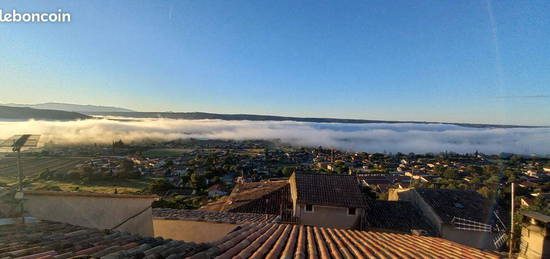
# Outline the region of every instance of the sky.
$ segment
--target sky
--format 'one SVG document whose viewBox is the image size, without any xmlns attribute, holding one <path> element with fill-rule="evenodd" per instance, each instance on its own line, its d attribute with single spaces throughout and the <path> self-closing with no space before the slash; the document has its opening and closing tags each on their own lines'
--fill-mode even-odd
<svg viewBox="0 0 550 259">
<path fill-rule="evenodd" d="M 118 106 L 141 111 L 163 111 L 268 114 L 290 116 L 512 124 L 523 125 L 550 125 L 550 2 L 544 1 L 240 1 L 114 1 L 50 1 L 1 0 L 0 7 L 4 12 L 51 12 L 59 9 L 71 13 L 71 23 L 0 23 L 0 103 L 27 103 L 58 102 Z"/>
</svg>

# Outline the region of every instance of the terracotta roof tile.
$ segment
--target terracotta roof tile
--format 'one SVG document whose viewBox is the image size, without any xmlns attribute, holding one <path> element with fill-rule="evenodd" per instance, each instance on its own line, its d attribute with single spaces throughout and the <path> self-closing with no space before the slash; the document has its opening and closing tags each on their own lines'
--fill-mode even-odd
<svg viewBox="0 0 550 259">
<path fill-rule="evenodd" d="M 159 238 L 148 237 L 122 232 L 111 232 L 52 222 L 43 221 L 24 225 L 8 225 L 0 226 L 0 258 L 103 258 L 107 259 L 122 258 L 144 258 L 148 259 L 165 258 L 171 259 L 182 258 L 341 258 L 499 258 L 495 254 L 472 248 L 439 238 L 395 233 L 374 232 L 271 223 L 249 223 L 241 225 L 221 239 L 207 244 L 199 244 Z"/>
<path fill-rule="evenodd" d="M 219 243 L 210 243 L 213 247 L 205 251 L 196 254 L 191 258 L 206 258 L 210 257 L 223 258 L 420 258 L 498 258 L 498 255 L 462 245 L 440 238 L 405 234 L 324 228 L 318 227 L 280 224 L 249 224 L 244 226 Z"/>
<path fill-rule="evenodd" d="M 0 226 L 0 258 L 79 258 L 100 257 L 109 258 L 130 257 L 161 258 L 164 251 L 171 249 L 171 254 L 176 254 L 189 251 L 193 254 L 211 248 L 208 244 L 187 243 L 182 241 L 166 240 L 161 238 L 143 237 L 139 235 L 122 232 L 112 232 L 47 221 L 42 221 L 34 223 L 5 225 Z"/>
<path fill-rule="evenodd" d="M 208 204 L 200 208 L 199 210 L 213 211 L 223 211 L 249 213 L 274 214 L 280 214 L 280 204 L 284 204 L 286 206 L 291 206 L 289 182 L 286 180 L 279 180 L 277 181 L 271 181 L 253 182 L 237 184 L 233 189 L 230 195 Z"/>
</svg>

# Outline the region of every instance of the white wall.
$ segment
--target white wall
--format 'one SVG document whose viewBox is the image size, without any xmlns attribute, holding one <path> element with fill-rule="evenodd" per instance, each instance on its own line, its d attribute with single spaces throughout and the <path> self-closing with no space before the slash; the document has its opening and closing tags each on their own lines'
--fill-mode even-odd
<svg viewBox="0 0 550 259">
<path fill-rule="evenodd" d="M 354 227 L 359 220 L 360 216 L 363 212 L 361 208 L 356 208 L 356 212 L 355 215 L 348 215 L 348 208 L 344 207 L 321 206 L 317 205 L 313 205 L 313 212 L 305 212 L 305 205 L 301 204 L 298 204 L 297 209 L 297 215 L 299 215 L 300 223 L 304 225 L 309 225 L 314 226 L 336 228 L 348 229 Z"/>
<path fill-rule="evenodd" d="M 65 193 L 48 192 L 49 194 L 40 193 L 42 194 L 25 193 L 25 206 L 26 216 L 31 216 L 40 219 L 66 223 L 93 228 L 102 229 L 110 229 L 117 225 L 126 219 L 149 207 L 146 211 L 125 223 L 116 229 L 117 230 L 153 236 L 152 210 L 150 207 L 155 198 L 145 198 L 131 197 L 123 195 L 108 195 L 104 196 L 91 194 L 87 196 L 81 193 L 77 195 Z"/>
</svg>

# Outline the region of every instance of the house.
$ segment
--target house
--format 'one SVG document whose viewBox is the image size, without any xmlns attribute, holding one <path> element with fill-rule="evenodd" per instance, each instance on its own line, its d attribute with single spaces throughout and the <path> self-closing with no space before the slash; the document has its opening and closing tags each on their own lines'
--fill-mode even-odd
<svg viewBox="0 0 550 259">
<path fill-rule="evenodd" d="M 520 200 L 520 206 L 523 207 L 528 207 L 533 205 L 534 204 L 534 200 L 532 198 L 528 197 L 521 197 Z"/>
<path fill-rule="evenodd" d="M 213 197 L 227 196 L 227 193 L 224 186 L 220 184 L 215 184 L 208 188 L 208 196 L 212 198 Z"/>
<path fill-rule="evenodd" d="M 535 259 L 550 258 L 550 216 L 533 211 L 523 211 L 519 213 L 523 214 L 523 222 L 521 222 L 521 235 L 520 252 L 517 258 Z"/>
<path fill-rule="evenodd" d="M 536 170 L 527 170 L 524 174 L 530 177 L 537 178 L 543 177 L 544 175 L 543 173 Z"/>
<path fill-rule="evenodd" d="M 518 186 L 519 186 L 523 188 L 531 188 L 537 185 L 533 182 L 529 181 L 524 181 L 519 183 L 518 182 Z"/>
<path fill-rule="evenodd" d="M 301 224 L 307 225 L 348 229 L 358 226 L 362 214 L 366 205 L 366 200 L 361 192 L 356 176 L 304 173 L 293 173 L 289 179 L 293 209 L 293 217 L 299 220 Z"/>
<path fill-rule="evenodd" d="M 225 185 L 229 185 L 233 184 L 235 177 L 235 173 L 229 173 L 225 175 L 220 179 Z"/>
<path fill-rule="evenodd" d="M 370 187 L 373 191 L 381 193 L 387 192 L 390 187 L 392 186 L 392 182 L 391 181 L 386 175 L 373 175 L 364 174 L 360 175 L 357 175 L 357 178 L 362 185 Z"/>
<path fill-rule="evenodd" d="M 473 191 L 453 189 L 408 188 L 410 189 L 395 189 L 390 191 L 388 199 L 393 201 L 397 200 L 402 201 L 408 201 L 420 210 L 437 234 L 437 235 L 449 240 L 462 244 L 482 249 L 496 250 L 502 246 L 506 240 L 506 226 L 503 222 L 508 222 L 503 215 L 496 204 Z"/>
</svg>

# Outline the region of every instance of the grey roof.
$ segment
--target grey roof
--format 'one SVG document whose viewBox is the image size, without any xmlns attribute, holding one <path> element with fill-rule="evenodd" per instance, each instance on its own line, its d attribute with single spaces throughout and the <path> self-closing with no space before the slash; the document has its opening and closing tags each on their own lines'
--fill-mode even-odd
<svg viewBox="0 0 550 259">
<path fill-rule="evenodd" d="M 488 224 L 494 219 L 494 212 L 496 212 L 500 215 L 496 202 L 485 198 L 476 192 L 474 191 L 458 189 L 442 189 L 420 188 L 413 189 L 427 202 L 445 223 L 451 223 L 454 217 L 462 218 Z"/>
<path fill-rule="evenodd" d="M 550 221 L 550 216 L 538 212 L 532 211 L 521 211 L 520 213 L 523 215 L 530 217 L 543 222 L 545 223 L 549 223 Z"/>
<path fill-rule="evenodd" d="M 366 207 L 366 200 L 360 189 L 358 180 L 355 176 L 347 175 L 333 175 L 325 174 L 303 173 L 295 173 L 291 178 L 291 184 L 295 185 L 297 196 L 297 201 L 300 203 L 319 205 L 349 207 Z"/>
<path fill-rule="evenodd" d="M 397 231 L 399 232 L 410 233 L 414 230 L 422 229 L 432 235 L 436 233 L 425 219 L 422 214 L 414 205 L 407 201 L 394 201 L 372 200 L 369 201 L 364 213 L 362 221 L 361 228 L 365 230 L 372 230 L 376 229 Z"/>
<path fill-rule="evenodd" d="M 220 223 L 238 224 L 245 223 L 270 223 L 275 221 L 276 217 L 275 215 L 267 214 L 245 213 L 239 213 L 216 211 L 192 210 L 175 209 L 165 208 L 153 208 L 153 216 L 155 219 L 178 220 L 200 221 Z"/>
</svg>

